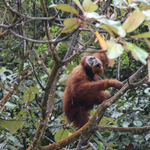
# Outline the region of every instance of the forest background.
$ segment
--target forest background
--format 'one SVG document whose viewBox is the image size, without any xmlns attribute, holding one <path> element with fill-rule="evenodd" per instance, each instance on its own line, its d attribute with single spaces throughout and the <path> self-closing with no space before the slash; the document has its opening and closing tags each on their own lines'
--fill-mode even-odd
<svg viewBox="0 0 150 150">
<path fill-rule="evenodd" d="M 97 0 L 93 1 L 89 0 L 17 0 L 1 0 L 0 5 L 0 100 L 0 149 L 19 150 L 25 149 L 36 150 L 38 149 L 45 150 L 51 149 L 76 150 L 84 149 L 89 150 L 101 150 L 105 149 L 114 150 L 150 150 L 150 89 L 149 85 L 150 77 L 150 59 L 149 55 L 150 49 L 150 0 Z M 109 99 L 89 112 L 91 117 L 90 121 L 78 131 L 68 122 L 62 111 L 63 105 L 62 106 L 63 93 L 69 76 L 75 66 L 79 65 L 81 57 L 87 55 L 91 55 L 101 49 L 107 52 L 108 57 L 113 60 L 110 66 L 106 66 L 104 73 L 101 77 L 102 79 L 109 78 L 116 78 L 124 83 L 124 87 L 121 90 L 109 89 L 114 96 Z"/>
</svg>

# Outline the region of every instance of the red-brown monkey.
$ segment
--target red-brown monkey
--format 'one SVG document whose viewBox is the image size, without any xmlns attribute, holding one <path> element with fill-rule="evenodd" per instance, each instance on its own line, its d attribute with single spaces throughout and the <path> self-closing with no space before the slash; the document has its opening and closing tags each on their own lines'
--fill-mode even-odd
<svg viewBox="0 0 150 150">
<path fill-rule="evenodd" d="M 82 127 L 82 126 L 88 122 L 89 118 L 88 111 L 92 109 L 94 105 L 95 104 L 99 104 L 110 97 L 110 93 L 103 91 L 110 87 L 114 87 L 118 89 L 119 89 L 123 86 L 122 82 L 119 81 L 115 79 L 111 79 L 99 80 L 97 77 L 98 74 L 100 76 L 103 72 L 104 66 L 108 60 L 108 58 L 106 52 L 102 52 L 104 53 L 96 53 L 92 56 L 85 56 L 81 59 L 81 63 L 76 67 L 73 70 L 68 81 L 67 86 L 64 93 L 63 104 L 63 111 L 67 117 L 67 118 L 70 123 L 73 122 L 73 125 L 78 128 Z"/>
</svg>

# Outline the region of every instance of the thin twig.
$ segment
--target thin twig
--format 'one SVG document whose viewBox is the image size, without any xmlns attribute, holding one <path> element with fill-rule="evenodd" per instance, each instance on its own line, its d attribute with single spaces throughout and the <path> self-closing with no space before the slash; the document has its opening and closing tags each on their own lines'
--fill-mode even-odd
<svg viewBox="0 0 150 150">
<path fill-rule="evenodd" d="M 35 99 L 40 108 L 43 109 L 42 105 L 39 103 L 37 94 L 35 94 Z"/>
<path fill-rule="evenodd" d="M 37 76 L 34 68 L 33 58 L 31 53 L 29 52 L 30 53 L 31 61 L 30 61 L 33 69 L 33 73 L 38 83 L 44 92 L 45 89 L 42 85 Z"/>
<path fill-rule="evenodd" d="M 93 142 L 92 144 L 89 140 L 88 143 L 93 150 L 97 150 L 95 146 L 93 144 Z"/>
</svg>

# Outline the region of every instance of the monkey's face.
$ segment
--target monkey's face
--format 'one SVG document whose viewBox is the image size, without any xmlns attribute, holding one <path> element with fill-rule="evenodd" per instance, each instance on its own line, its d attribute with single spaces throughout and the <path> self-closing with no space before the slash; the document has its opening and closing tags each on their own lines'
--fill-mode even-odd
<svg viewBox="0 0 150 150">
<path fill-rule="evenodd" d="M 86 63 L 92 70 L 93 74 L 97 74 L 100 75 L 103 71 L 102 63 L 97 57 L 91 56 L 87 56 L 86 59 Z"/>
<path fill-rule="evenodd" d="M 87 56 L 86 59 L 86 63 L 90 68 L 94 67 L 97 68 L 101 68 L 101 61 L 97 58 L 93 56 Z"/>
</svg>

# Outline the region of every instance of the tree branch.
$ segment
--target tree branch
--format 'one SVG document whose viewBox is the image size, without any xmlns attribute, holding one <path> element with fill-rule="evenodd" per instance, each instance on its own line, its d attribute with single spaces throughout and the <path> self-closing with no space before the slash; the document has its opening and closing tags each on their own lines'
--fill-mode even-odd
<svg viewBox="0 0 150 150">
<path fill-rule="evenodd" d="M 0 104 L 0 109 L 1 111 L 3 107 L 10 98 L 11 97 L 13 93 L 19 85 L 23 78 L 26 74 L 26 72 L 18 76 L 9 90 L 9 92 L 1 99 Z"/>
<path fill-rule="evenodd" d="M 112 0 L 107 0 L 107 1 L 103 3 L 99 10 L 100 10 L 99 13 L 100 14 L 107 9 L 112 2 Z"/>
<path fill-rule="evenodd" d="M 41 61 L 40 58 L 36 52 L 34 48 L 33 50 L 33 46 L 32 49 L 30 48 L 31 46 L 29 48 L 29 52 L 30 50 L 38 61 Z M 43 61 L 42 64 L 41 63 L 43 70 L 47 73 L 48 77 L 50 74 L 49 70 L 47 68 L 44 63 Z M 42 57 L 45 61 L 44 56 L 42 56 Z M 45 59 L 47 57 L 47 53 L 46 55 Z M 45 53 L 44 52 L 44 54 L 45 54 Z"/>
<path fill-rule="evenodd" d="M 14 13 L 19 16 L 23 17 L 27 17 L 27 19 L 38 20 L 45 20 L 49 21 L 55 19 L 56 17 L 59 13 L 59 10 L 58 12 L 55 16 L 51 17 L 32 17 L 24 15 L 19 12 L 11 7 L 9 3 L 5 0 L 3 0 L 4 3 L 7 8 L 8 9 L 13 13 Z M 34 0 L 31 1 L 34 2 Z M 36 5 L 38 4 L 36 3 L 35 3 Z M 41 9 L 41 8 L 40 7 L 40 9 Z"/>
<path fill-rule="evenodd" d="M 134 132 L 138 133 L 139 132 L 143 132 L 150 131 L 150 126 L 138 127 L 111 127 L 101 126 L 97 125 L 96 127 L 95 125 L 95 130 L 104 131 L 109 132 L 107 131 L 120 132 Z"/>
<path fill-rule="evenodd" d="M 56 38 L 52 40 L 44 41 L 36 40 L 22 36 L 16 33 L 10 29 L 9 28 L 10 33 L 17 37 L 20 37 L 18 38 L 24 39 L 30 42 L 39 43 L 45 43 L 43 44 L 48 43 L 56 43 L 66 40 L 75 32 L 76 32 L 77 29 L 76 29 L 70 33 L 66 36 L 62 38 L 57 40 L 57 38 Z"/>
</svg>

